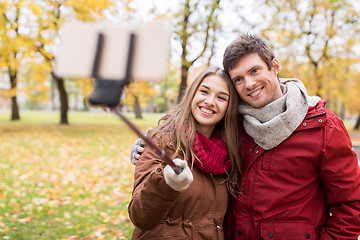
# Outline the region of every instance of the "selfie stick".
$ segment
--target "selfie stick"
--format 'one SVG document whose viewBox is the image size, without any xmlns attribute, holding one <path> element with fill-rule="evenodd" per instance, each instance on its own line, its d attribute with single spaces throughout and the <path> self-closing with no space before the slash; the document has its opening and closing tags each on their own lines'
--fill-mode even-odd
<svg viewBox="0 0 360 240">
<path fill-rule="evenodd" d="M 156 154 L 169 165 L 173 168 L 176 173 L 178 174 L 182 172 L 182 168 L 176 165 L 175 164 L 165 152 L 163 149 L 161 149 L 151 141 L 148 137 L 144 135 L 125 117 L 121 114 L 119 105 L 116 107 L 112 108 L 111 110 L 121 118 L 134 132 L 138 134 L 138 136 L 144 140 L 151 148 L 155 149 Z"/>
<path fill-rule="evenodd" d="M 135 43 L 135 35 L 133 32 L 130 36 L 130 39 L 128 56 L 126 70 L 124 79 L 120 80 L 108 79 L 101 78 L 98 73 L 104 40 L 104 35 L 101 33 L 99 33 L 98 38 L 95 55 L 92 71 L 92 77 L 96 80 L 94 90 L 88 101 L 93 105 L 107 106 L 125 122 L 135 133 L 154 149 L 159 158 L 160 158 L 173 168 L 176 173 L 179 174 L 181 173 L 183 169 L 175 164 L 167 154 L 155 144 L 146 136 L 139 131 L 134 124 L 133 124 L 122 114 L 118 105 L 121 95 L 123 89 L 126 85 L 130 83 L 131 73 L 131 69 L 134 55 Z"/>
</svg>

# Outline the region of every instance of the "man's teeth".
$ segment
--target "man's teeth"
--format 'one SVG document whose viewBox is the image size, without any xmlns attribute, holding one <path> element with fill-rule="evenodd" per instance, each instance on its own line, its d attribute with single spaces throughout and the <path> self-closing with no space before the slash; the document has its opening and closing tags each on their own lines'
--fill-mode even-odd
<svg viewBox="0 0 360 240">
<path fill-rule="evenodd" d="M 249 95 L 251 96 L 255 96 L 260 93 L 261 89 L 258 90 L 253 93 Z"/>
</svg>

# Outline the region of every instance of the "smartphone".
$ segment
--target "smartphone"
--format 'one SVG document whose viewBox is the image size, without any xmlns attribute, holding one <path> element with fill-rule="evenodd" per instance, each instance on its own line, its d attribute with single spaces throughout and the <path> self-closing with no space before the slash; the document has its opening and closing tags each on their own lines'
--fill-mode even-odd
<svg viewBox="0 0 360 240">
<path fill-rule="evenodd" d="M 131 34 L 135 34 L 135 40 L 133 60 L 131 74 L 131 78 L 137 81 L 156 81 L 164 79 L 167 73 L 170 51 L 170 42 L 171 32 L 168 26 L 161 24 L 121 25 L 111 24 L 103 24 L 87 22 L 76 22 L 65 24 L 60 33 L 60 37 L 61 41 L 59 50 L 55 57 L 55 67 L 54 71 L 57 76 L 65 78 L 69 77 L 74 78 L 91 78 L 99 33 L 103 34 L 104 40 L 102 53 L 100 59 L 98 74 L 102 79 L 117 80 L 121 80 L 125 77 L 130 39 Z"/>
</svg>

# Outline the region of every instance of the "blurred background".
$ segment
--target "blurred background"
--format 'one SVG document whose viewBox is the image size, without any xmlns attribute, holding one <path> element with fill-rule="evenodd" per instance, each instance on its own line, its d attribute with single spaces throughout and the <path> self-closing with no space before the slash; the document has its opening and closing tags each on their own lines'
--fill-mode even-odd
<svg viewBox="0 0 360 240">
<path fill-rule="evenodd" d="M 137 137 L 118 119 L 101 108 L 94 108 L 88 104 L 87 99 L 93 88 L 94 79 L 61 79 L 53 74 L 54 59 L 59 49 L 61 29 L 65 22 L 82 21 L 123 24 L 162 22 L 172 29 L 171 48 L 167 76 L 158 83 L 146 83 L 138 82 L 126 88 L 122 100 L 124 114 L 144 131 L 148 127 L 156 125 L 159 118 L 180 100 L 185 89 L 195 75 L 208 65 L 222 65 L 222 55 L 227 45 L 240 34 L 249 32 L 262 35 L 268 40 L 282 66 L 280 77 L 295 77 L 303 81 L 310 95 L 317 95 L 327 99 L 327 107 L 334 111 L 344 122 L 356 147 L 360 137 L 360 106 L 358 97 L 360 93 L 360 3 L 356 0 L 249 0 L 245 1 L 225 0 L 4 0 L 0 0 L 0 239 L 131 239 L 132 226 L 127 215 L 127 206 L 132 192 L 132 177 L 134 166 L 129 163 L 129 148 Z"/>
<path fill-rule="evenodd" d="M 177 103 L 187 85 L 194 75 L 207 65 L 222 65 L 222 55 L 225 47 L 241 33 L 251 32 L 264 36 L 273 48 L 282 66 L 280 77 L 297 77 L 304 82 L 310 94 L 318 95 L 328 100 L 327 106 L 343 119 L 350 119 L 356 122 L 360 114 L 360 107 L 356 100 L 360 90 L 359 74 L 360 38 L 359 2 L 354 0 L 335 0 L 277 1 L 251 0 L 245 1 L 223 0 L 176 0 L 172 1 L 160 0 L 132 0 L 127 1 L 109 0 L 2 0 L 0 6 L 0 110 L 9 112 L 11 120 L 21 119 L 21 112 L 25 110 L 48 110 L 61 112 L 60 124 L 68 124 L 67 111 L 91 111 L 85 99 L 91 93 L 93 84 L 92 79 L 58 79 L 53 74 L 53 62 L 59 47 L 61 28 L 65 22 L 80 21 L 91 21 L 123 24 L 151 22 L 162 22 L 169 25 L 173 32 L 171 43 L 171 55 L 168 67 L 168 76 L 159 83 L 151 85 L 143 83 L 135 84 L 126 89 L 123 100 L 124 110 L 134 112 L 139 119 L 143 112 L 164 112 Z"/>
</svg>

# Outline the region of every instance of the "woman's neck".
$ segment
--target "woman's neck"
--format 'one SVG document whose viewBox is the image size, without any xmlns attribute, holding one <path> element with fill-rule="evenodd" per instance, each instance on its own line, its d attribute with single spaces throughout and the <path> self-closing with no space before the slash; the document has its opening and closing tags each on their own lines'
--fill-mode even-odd
<svg viewBox="0 0 360 240">
<path fill-rule="evenodd" d="M 210 126 L 199 125 L 197 127 L 196 125 L 196 130 L 206 137 L 209 138 L 210 138 L 215 127 L 216 126 L 208 127 Z"/>
</svg>

